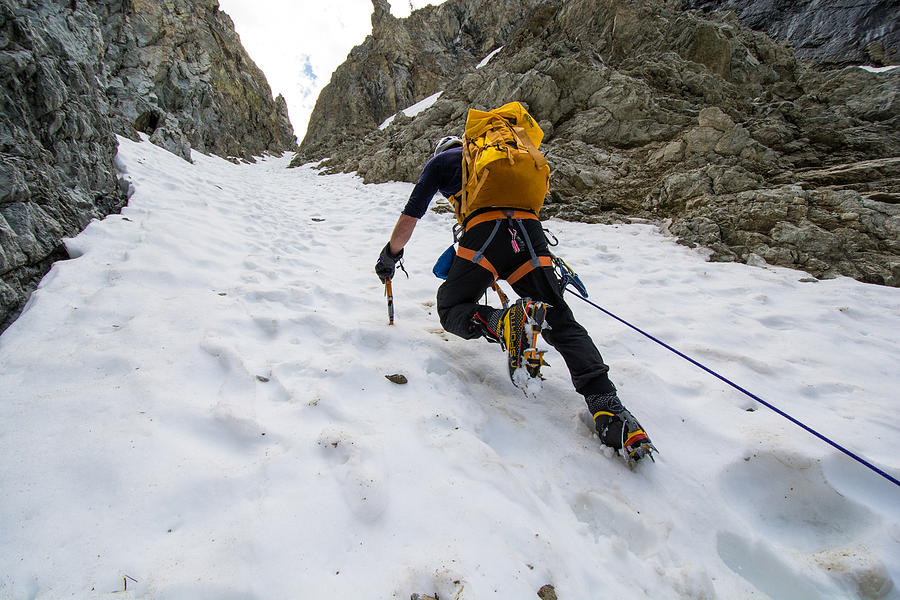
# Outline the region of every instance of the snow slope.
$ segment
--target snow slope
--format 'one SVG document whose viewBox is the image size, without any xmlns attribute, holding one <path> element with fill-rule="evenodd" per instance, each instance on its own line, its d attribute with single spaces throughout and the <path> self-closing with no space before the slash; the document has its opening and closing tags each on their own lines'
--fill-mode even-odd
<svg viewBox="0 0 900 600">
<path fill-rule="evenodd" d="M 574 297 L 570 302 L 607 359 L 622 396 L 661 450 L 656 463 L 629 468 L 593 437 L 560 357 L 551 351 L 542 392 L 529 398 L 510 385 L 498 346 L 443 333 L 434 309 L 433 261 L 450 242 L 449 215 L 427 214 L 406 250 L 409 277 L 394 280 L 396 325 L 389 328 L 383 290 L 372 269 L 411 188 L 408 184 L 363 185 L 354 175 L 319 176 L 310 168 L 286 169 L 289 156 L 241 166 L 195 153 L 192 165 L 150 144 L 120 139 L 120 160 L 137 190 L 126 210 L 91 226 L 67 245 L 76 259 L 55 264 L 21 317 L 0 339 L 0 599 L 100 598 L 205 599 L 407 598 L 415 591 L 448 599 L 535 598 L 538 588 L 551 583 L 561 600 L 620 598 L 774 599 L 900 598 L 900 489 L 792 424 Z M 797 271 L 705 262 L 703 253 L 680 246 L 652 225 L 606 226 L 549 221 L 563 257 L 582 276 L 595 301 L 660 337 L 897 476 L 900 290 L 839 279 L 812 283 Z M 385 379 L 394 372 L 408 376 L 406 386 Z"/>
</svg>

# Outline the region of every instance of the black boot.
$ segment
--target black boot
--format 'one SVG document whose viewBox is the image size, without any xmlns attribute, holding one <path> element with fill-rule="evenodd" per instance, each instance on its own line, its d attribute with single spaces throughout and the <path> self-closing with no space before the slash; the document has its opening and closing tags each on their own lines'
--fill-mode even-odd
<svg viewBox="0 0 900 600">
<path fill-rule="evenodd" d="M 481 311 L 477 311 L 472 318 L 472 324 L 473 330 L 492 343 L 502 343 L 499 331 L 499 324 L 506 309 L 492 309 L 485 312 Z"/>
<path fill-rule="evenodd" d="M 596 430 L 602 443 L 619 451 L 630 461 L 637 461 L 646 456 L 650 456 L 652 461 L 652 451 L 656 450 L 649 438 L 639 423 L 634 417 L 622 404 L 614 391 L 603 395 L 590 395 L 585 398 L 594 419 Z"/>
</svg>

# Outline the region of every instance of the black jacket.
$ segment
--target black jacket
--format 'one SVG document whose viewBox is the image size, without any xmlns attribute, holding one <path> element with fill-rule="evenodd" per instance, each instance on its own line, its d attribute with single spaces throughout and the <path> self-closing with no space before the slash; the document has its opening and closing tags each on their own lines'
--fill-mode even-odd
<svg viewBox="0 0 900 600">
<path fill-rule="evenodd" d="M 420 219 L 425 213 L 435 193 L 440 192 L 446 199 L 460 191 L 462 186 L 462 147 L 454 147 L 441 153 L 429 160 L 423 169 L 418 180 L 402 213 Z"/>
</svg>

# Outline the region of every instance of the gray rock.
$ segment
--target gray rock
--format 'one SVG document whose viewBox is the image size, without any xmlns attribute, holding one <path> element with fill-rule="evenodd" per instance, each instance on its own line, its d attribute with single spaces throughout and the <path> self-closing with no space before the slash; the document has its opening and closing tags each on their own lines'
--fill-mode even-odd
<svg viewBox="0 0 900 600">
<path fill-rule="evenodd" d="M 155 125 L 149 138 L 150 142 L 167 150 L 172 153 L 181 157 L 188 161 L 191 161 L 191 145 L 187 137 L 181 130 L 176 121 L 170 115 L 166 115 L 161 118 L 162 123 Z"/>
<path fill-rule="evenodd" d="M 297 149 L 283 98 L 274 100 L 265 77 L 243 49 L 229 17 L 218 9 L 218 3 L 205 0 L 175 0 L 167 2 L 126 3 L 109 1 L 98 3 L 94 10 L 101 19 L 103 40 L 116 41 L 106 48 L 102 63 L 109 77 L 105 84 L 117 132 L 133 138 L 138 130 L 150 136 L 151 140 L 188 159 L 186 146 L 205 153 L 246 158 Z"/>
<path fill-rule="evenodd" d="M 900 6 L 893 0 L 881 0 L 862 2 L 839 0 L 828 2 L 787 2 L 776 0 L 681 0 L 682 7 L 686 9 L 733 11 L 744 25 L 767 33 L 775 39 L 789 42 L 794 46 L 798 57 L 828 65 L 865 64 L 896 64 L 900 59 Z"/>
<path fill-rule="evenodd" d="M 727 132 L 731 130 L 735 127 L 734 121 L 718 107 L 712 106 L 701 110 L 698 117 L 700 127 L 711 127 L 722 132 Z"/>
</svg>

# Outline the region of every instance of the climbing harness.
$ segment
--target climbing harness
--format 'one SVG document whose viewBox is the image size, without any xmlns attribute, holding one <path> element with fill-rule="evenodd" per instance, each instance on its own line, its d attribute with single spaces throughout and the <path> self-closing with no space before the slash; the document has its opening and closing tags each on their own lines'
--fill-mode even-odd
<svg viewBox="0 0 900 600">
<path fill-rule="evenodd" d="M 530 257 L 511 273 L 504 278 L 511 286 L 536 268 L 547 266 L 553 266 L 552 258 L 548 256 L 538 256 L 535 251 L 532 242 L 525 229 L 523 220 L 538 220 L 537 215 L 529 211 L 513 209 L 495 209 L 476 214 L 462 225 L 461 229 L 454 229 L 455 239 L 458 240 L 460 233 L 464 233 L 473 227 L 482 223 L 494 221 L 494 227 L 485 241 L 477 251 L 460 245 L 455 254 L 461 258 L 472 262 L 486 269 L 493 275 L 494 281 L 502 278 L 492 263 L 484 257 L 484 253 L 496 236 L 505 221 L 510 235 L 510 241 L 513 251 L 517 254 L 522 251 L 522 237 Z"/>
<path fill-rule="evenodd" d="M 558 259 L 559 263 L 564 266 L 567 271 L 571 273 L 572 279 L 566 281 L 564 289 L 583 301 L 658 344 L 749 397 L 772 410 L 849 457 L 896 485 L 900 486 L 900 481 L 863 458 L 837 443 L 756 395 L 709 368 L 701 363 L 595 303 L 587 299 L 587 293 L 577 276 L 565 263 Z"/>
</svg>

